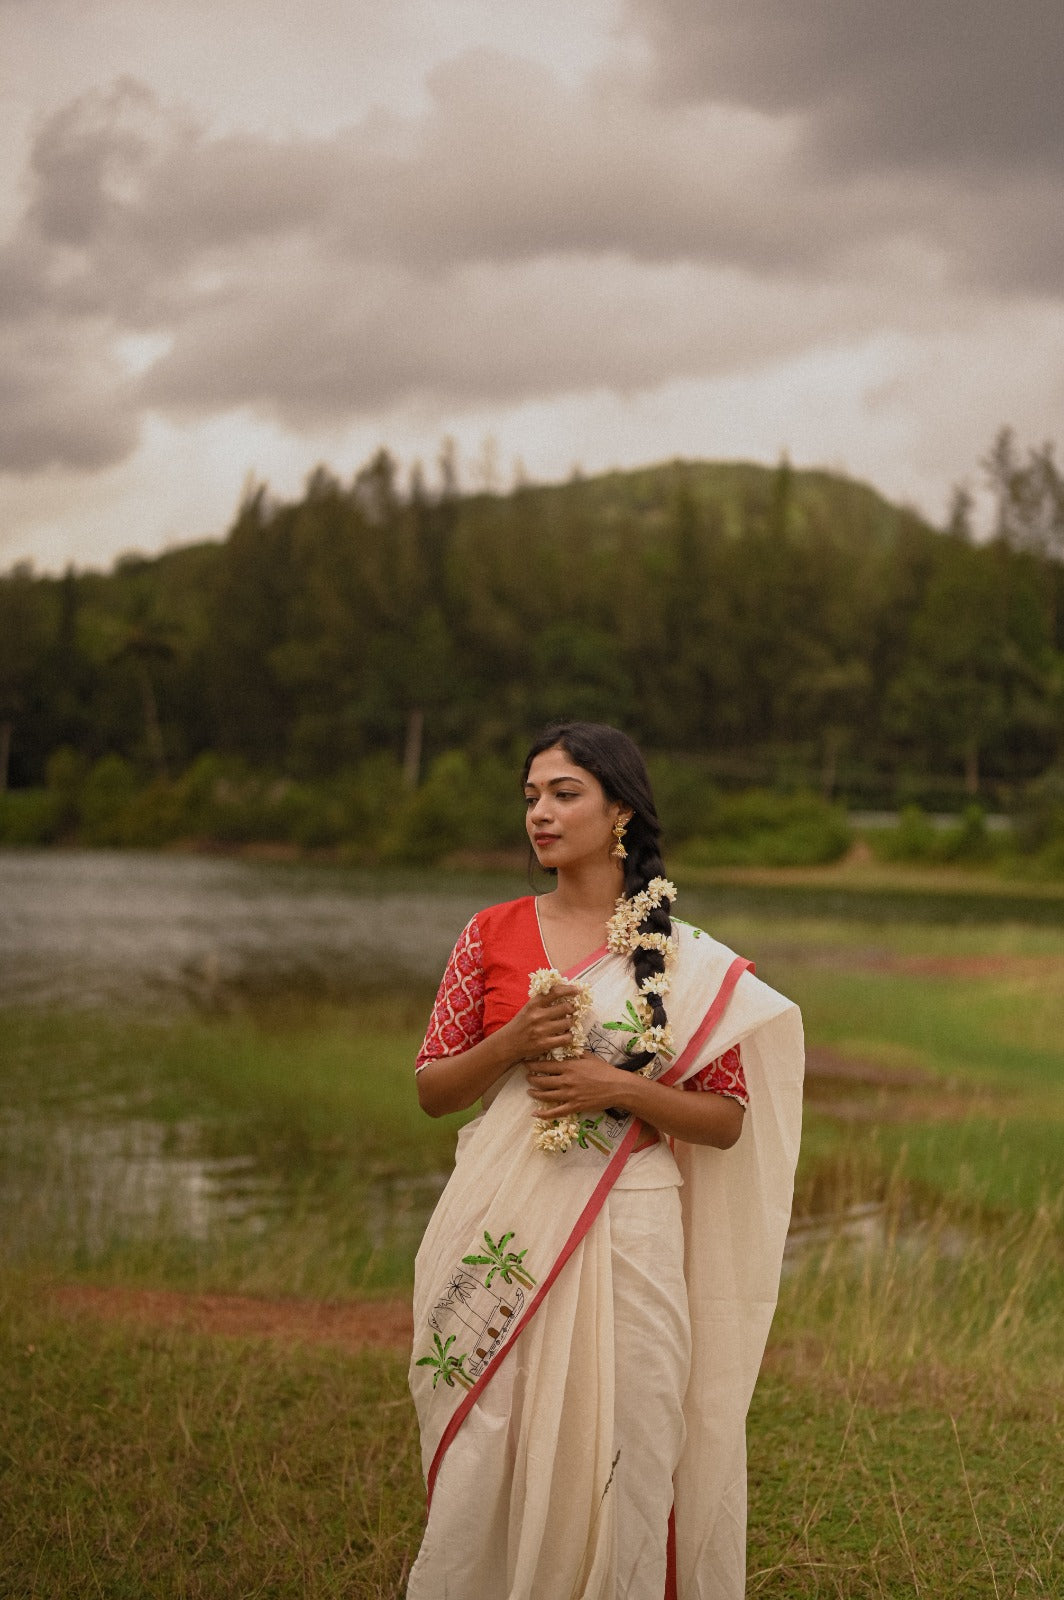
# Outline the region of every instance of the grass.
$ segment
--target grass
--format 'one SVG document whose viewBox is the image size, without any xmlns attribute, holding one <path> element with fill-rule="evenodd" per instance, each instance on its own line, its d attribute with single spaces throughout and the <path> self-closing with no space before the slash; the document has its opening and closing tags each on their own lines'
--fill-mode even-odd
<svg viewBox="0 0 1064 1600">
<path fill-rule="evenodd" d="M 215 1600 L 250 1596 L 319 1597 L 395 1595 L 419 1535 L 423 1501 L 412 1412 L 405 1391 L 405 1362 L 387 1352 L 342 1356 L 334 1351 L 144 1332 L 56 1317 L 36 1296 L 10 1288 L 2 1309 L 6 1351 L 0 1371 L 0 1407 L 4 1420 L 0 1475 L 0 1591 L 10 1600 L 176 1597 Z"/>
<path fill-rule="evenodd" d="M 421 1117 L 409 1076 L 428 995 L 408 992 L 341 1007 L 285 1001 L 232 1014 L 179 1019 L 0 1011 L 7 1127 L 19 1156 L 5 1165 L 0 1242 L 0 1594 L 13 1600 L 118 1597 L 398 1597 L 420 1536 L 422 1489 L 403 1356 L 210 1337 L 61 1315 L 46 1292 L 54 1277 L 340 1297 L 405 1285 L 425 1192 L 410 1186 L 449 1165 L 456 1124 Z M 777 1600 L 1051 1596 L 1064 1592 L 1064 1365 L 1061 1348 L 1064 1012 L 1060 929 L 1047 921 L 905 918 L 895 900 L 879 916 L 776 897 L 771 913 L 709 889 L 685 895 L 683 911 L 756 960 L 763 976 L 802 1000 L 810 1046 L 904 1079 L 894 1090 L 813 1082 L 799 1176 L 799 1210 L 880 1202 L 864 1242 L 838 1234 L 789 1265 L 750 1424 L 750 1594 Z M 77 1196 L 69 1129 L 78 1118 L 97 1138 L 123 1124 L 153 1125 L 167 1159 L 190 1149 L 220 1164 L 249 1156 L 269 1202 L 189 1235 L 164 1206 L 143 1230 L 120 1226 L 119 1187 L 105 1188 L 93 1214 L 113 1221 L 97 1233 Z M 118 1146 L 111 1185 L 137 1142 Z"/>
<path fill-rule="evenodd" d="M 397 1009 L 396 1025 L 386 1031 L 379 1001 L 348 1010 L 303 1005 L 224 1017 L 161 1019 L 0 1010 L 0 1057 L 5 1063 L 5 1112 L 15 1155 L 9 1153 L 6 1207 L 19 1221 L 0 1232 L 0 1256 L 66 1276 L 202 1288 L 334 1296 L 408 1283 L 418 1235 L 451 1160 L 459 1117 L 430 1121 L 419 1112 L 412 1086 L 412 1063 L 420 1036 Z M 204 1183 L 216 1187 L 219 1202 L 204 1214 Z M 128 1211 L 139 1197 L 145 1217 L 131 1221 Z M 141 1189 L 130 1195 L 132 1173 Z"/>
<path fill-rule="evenodd" d="M 0 1311 L 7 1353 L 0 1370 L 0 1413 L 5 1421 L 0 1470 L 0 1577 L 11 1600 L 144 1595 L 219 1600 L 257 1595 L 364 1600 L 398 1597 L 420 1537 L 422 1494 L 403 1358 L 141 1331 L 59 1318 L 34 1284 L 9 1278 Z M 960 1255 L 947 1251 L 948 1223 L 942 1217 L 916 1242 L 899 1228 L 873 1251 L 837 1244 L 788 1275 L 750 1425 L 750 1594 L 792 1600 L 816 1596 L 1049 1596 L 1060 1592 L 1064 1454 L 1060 1451 L 1064 1387 L 1059 1336 L 1062 1266 L 1056 1217 L 1044 1213 L 986 1234 Z"/>
<path fill-rule="evenodd" d="M 938 1212 L 918 1235 L 905 1226 L 901 1184 L 888 1197 L 887 1237 L 870 1251 L 838 1241 L 785 1279 L 765 1373 L 755 1395 L 749 1426 L 751 1467 L 750 1593 L 797 1600 L 809 1596 L 1014 1596 L 1058 1594 L 1064 1577 L 1060 1547 L 1064 1530 L 1064 1355 L 1059 1336 L 1059 1312 L 1064 1284 L 1060 1205 L 958 1238 L 952 1213 Z"/>
</svg>

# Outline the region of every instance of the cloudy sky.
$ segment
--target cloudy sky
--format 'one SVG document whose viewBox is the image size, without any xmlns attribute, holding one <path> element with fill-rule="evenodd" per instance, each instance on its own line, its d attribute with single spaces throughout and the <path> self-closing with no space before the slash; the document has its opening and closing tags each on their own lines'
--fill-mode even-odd
<svg viewBox="0 0 1064 1600">
<path fill-rule="evenodd" d="M 43 569 L 106 564 L 118 553 L 224 533 L 249 474 L 293 495 L 319 460 L 346 478 L 380 443 L 430 469 L 445 434 L 457 439 L 465 480 L 555 477 L 679 456 L 791 459 L 845 469 L 941 518 L 952 483 L 969 477 L 1004 421 L 1028 444 L 1064 436 L 1064 3 L 1038 0 L 431 0 L 0 0 L 0 569 L 29 556 Z"/>
</svg>

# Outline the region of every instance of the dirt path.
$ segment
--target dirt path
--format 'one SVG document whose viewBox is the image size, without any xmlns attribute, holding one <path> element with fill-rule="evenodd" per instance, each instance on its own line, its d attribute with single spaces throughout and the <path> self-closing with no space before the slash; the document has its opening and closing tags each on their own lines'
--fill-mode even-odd
<svg viewBox="0 0 1064 1600">
<path fill-rule="evenodd" d="M 47 1293 L 51 1303 L 65 1313 L 152 1327 L 172 1327 L 193 1332 L 232 1338 L 258 1337 L 286 1343 L 328 1345 L 351 1351 L 374 1347 L 399 1350 L 409 1348 L 413 1329 L 409 1297 L 338 1302 L 327 1302 L 294 1298 L 270 1298 L 233 1294 L 192 1293 L 70 1284 L 53 1286 Z"/>
</svg>

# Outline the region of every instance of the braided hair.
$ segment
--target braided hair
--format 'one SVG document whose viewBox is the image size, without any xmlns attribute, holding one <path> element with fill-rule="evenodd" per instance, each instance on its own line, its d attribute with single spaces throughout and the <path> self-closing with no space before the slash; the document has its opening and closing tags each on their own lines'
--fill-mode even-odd
<svg viewBox="0 0 1064 1600">
<path fill-rule="evenodd" d="M 636 744 L 622 731 L 605 724 L 575 721 L 554 724 L 544 729 L 533 742 L 525 761 L 522 780 L 526 782 L 533 759 L 548 749 L 562 748 L 572 761 L 598 779 L 608 800 L 632 812 L 625 831 L 624 894 L 628 899 L 645 889 L 654 878 L 666 876 L 660 846 L 661 828 L 644 759 Z M 665 956 L 659 951 L 640 947 L 633 951 L 630 960 L 638 988 L 648 978 L 660 975 L 665 969 Z M 658 907 L 652 907 L 638 926 L 641 933 L 671 934 L 670 902 L 666 896 Z M 642 997 L 650 1009 L 652 1025 L 664 1027 L 667 1020 L 663 998 L 651 993 Z M 625 1059 L 624 1068 L 637 1071 L 654 1058 L 642 1051 Z"/>
</svg>

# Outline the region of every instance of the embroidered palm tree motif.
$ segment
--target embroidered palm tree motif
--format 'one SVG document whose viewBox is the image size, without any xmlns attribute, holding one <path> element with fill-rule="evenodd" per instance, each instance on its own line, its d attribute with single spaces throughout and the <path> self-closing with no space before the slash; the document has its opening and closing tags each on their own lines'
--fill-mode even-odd
<svg viewBox="0 0 1064 1600">
<path fill-rule="evenodd" d="M 515 1280 L 526 1288 L 530 1288 L 537 1282 L 522 1265 L 528 1247 L 516 1253 L 507 1250 L 507 1245 L 516 1236 L 512 1230 L 502 1235 L 497 1242 L 493 1240 L 489 1232 L 485 1231 L 484 1238 L 488 1253 L 483 1255 L 470 1255 L 462 1258 L 464 1265 L 488 1266 L 489 1270 L 484 1280 L 484 1287 L 490 1288 L 493 1278 L 498 1274 L 504 1283 L 509 1285 Z"/>
<path fill-rule="evenodd" d="M 454 1387 L 456 1381 L 467 1389 L 472 1389 L 473 1383 L 463 1369 L 467 1355 L 449 1355 L 450 1347 L 455 1341 L 457 1335 L 451 1335 L 443 1342 L 437 1332 L 434 1336 L 435 1352 L 418 1359 L 415 1365 L 435 1368 L 432 1379 L 434 1391 L 441 1377 L 448 1387 Z"/>
<path fill-rule="evenodd" d="M 610 1154 L 611 1150 L 610 1146 L 598 1131 L 607 1114 L 601 1111 L 596 1117 L 583 1119 L 576 1137 L 576 1141 L 580 1148 L 586 1149 L 590 1146 L 605 1154 Z"/>
<path fill-rule="evenodd" d="M 440 1319 L 452 1318 L 464 1324 L 475 1336 L 479 1336 L 481 1329 L 475 1313 L 470 1310 L 476 1292 L 480 1286 L 477 1279 L 466 1273 L 454 1271 L 443 1294 L 437 1302 L 429 1316 L 430 1325 L 438 1329 L 442 1326 Z"/>
<path fill-rule="evenodd" d="M 526 1302 L 525 1291 L 513 1284 L 508 1288 L 487 1288 L 478 1277 L 458 1268 L 452 1273 L 443 1292 L 428 1315 L 429 1328 L 444 1336 L 457 1322 L 465 1332 L 457 1334 L 465 1344 L 471 1345 L 471 1352 L 467 1357 L 463 1373 L 474 1379 L 478 1378 L 489 1360 L 495 1355 L 518 1320 Z"/>
<path fill-rule="evenodd" d="M 430 1327 L 442 1330 L 448 1320 L 456 1320 L 466 1326 L 478 1341 L 488 1327 L 489 1321 L 508 1323 L 524 1303 L 524 1295 L 519 1289 L 508 1295 L 491 1294 L 486 1297 L 479 1279 L 469 1274 L 456 1270 L 451 1276 L 445 1290 L 431 1311 L 428 1319 Z M 499 1330 L 492 1328 L 492 1337 Z"/>
<path fill-rule="evenodd" d="M 625 1016 L 621 1020 L 603 1023 L 603 1027 L 608 1031 L 625 1033 L 631 1036 L 624 1043 L 625 1054 L 631 1055 L 643 1038 L 647 1025 L 644 1019 L 640 1017 L 632 1001 L 626 1001 Z M 663 1055 L 670 1052 L 662 1051 Z"/>
</svg>

